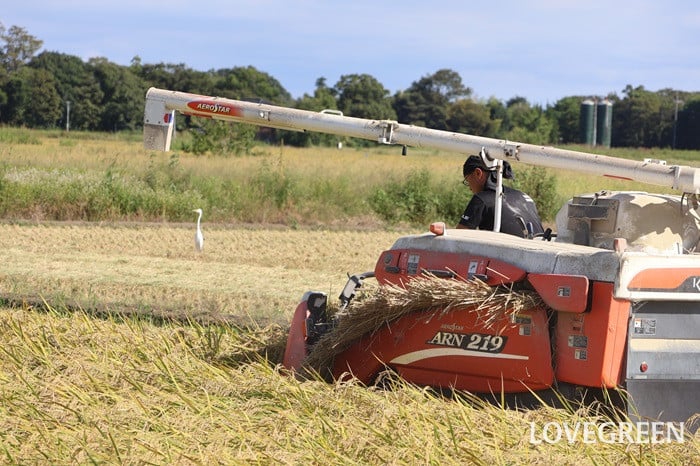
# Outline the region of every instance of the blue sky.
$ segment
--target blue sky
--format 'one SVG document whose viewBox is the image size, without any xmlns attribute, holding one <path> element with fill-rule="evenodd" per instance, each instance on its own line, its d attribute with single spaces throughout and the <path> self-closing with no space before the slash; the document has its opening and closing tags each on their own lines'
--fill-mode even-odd
<svg viewBox="0 0 700 466">
<path fill-rule="evenodd" d="M 119 0 L 7 0 L 0 11 L 0 21 L 5 27 L 20 26 L 45 43 L 42 50 L 71 54 L 82 58 L 101 57 L 125 66 L 138 54 L 143 63 L 182 63 L 198 71 L 250 65 L 276 78 L 295 98 L 314 91 L 316 79 L 323 76 L 332 87 L 343 74 L 370 73 L 392 93 L 408 88 L 411 83 L 444 67 L 458 72 L 477 98 L 495 97 L 504 101 L 520 95 L 533 104 L 549 105 L 566 96 L 619 94 L 628 84 L 654 91 L 665 88 L 700 92 L 700 1 L 607 0 L 459 1 L 303 0 Z"/>
</svg>

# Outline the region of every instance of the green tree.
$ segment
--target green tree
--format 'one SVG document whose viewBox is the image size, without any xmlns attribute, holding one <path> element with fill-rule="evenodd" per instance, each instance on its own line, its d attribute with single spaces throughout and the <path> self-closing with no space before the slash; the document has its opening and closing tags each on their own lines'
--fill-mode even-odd
<svg viewBox="0 0 700 466">
<path fill-rule="evenodd" d="M 659 99 L 659 126 L 657 134 L 658 140 L 655 145 L 659 147 L 672 147 L 673 143 L 673 136 L 676 113 L 676 101 L 679 100 L 679 105 L 683 102 L 688 99 L 689 93 L 677 91 L 669 88 L 658 90 L 655 94 Z"/>
<path fill-rule="evenodd" d="M 224 97 L 241 100 L 262 101 L 268 101 L 278 105 L 291 105 L 293 100 L 291 96 L 277 80 L 267 73 L 258 70 L 252 66 L 245 67 L 235 67 L 231 69 L 220 69 L 214 72 L 215 88 L 216 94 Z"/>
<path fill-rule="evenodd" d="M 426 76 L 417 81 L 413 82 L 407 90 L 397 93 L 394 98 L 394 107 L 398 120 L 402 123 L 411 124 L 436 129 L 444 130 L 448 128 L 447 119 L 447 106 L 459 99 L 468 97 L 473 93 L 471 89 L 463 85 L 461 77 L 457 72 L 447 69 L 442 69 L 431 75 Z"/>
<path fill-rule="evenodd" d="M 104 96 L 99 83 L 94 74 L 92 67 L 85 63 L 79 57 L 55 52 L 43 52 L 31 61 L 29 66 L 36 69 L 43 69 L 51 73 L 55 80 L 58 93 L 63 103 L 70 101 L 71 110 L 70 119 L 71 128 L 83 130 L 96 130 L 101 128 L 102 106 Z"/>
<path fill-rule="evenodd" d="M 502 137 L 502 127 L 503 123 L 506 118 L 506 108 L 503 102 L 494 97 L 492 97 L 486 102 L 486 106 L 489 112 L 490 119 L 494 122 L 495 128 L 495 137 Z"/>
<path fill-rule="evenodd" d="M 461 133 L 487 137 L 494 137 L 499 125 L 490 118 L 490 112 L 488 107 L 470 99 L 462 99 L 448 105 L 446 122 L 448 130 Z"/>
<path fill-rule="evenodd" d="M 8 101 L 8 97 L 7 93 L 4 89 L 5 85 L 7 84 L 7 80 L 0 77 L 0 122 L 4 122 L 3 114 L 3 110 L 7 105 Z"/>
<path fill-rule="evenodd" d="M 337 95 L 337 104 L 338 108 L 345 115 L 359 118 L 376 119 L 387 119 L 396 120 L 396 115 L 391 105 L 391 100 L 389 92 L 377 79 L 367 74 L 351 74 L 341 76 L 339 80 L 335 85 L 333 93 Z"/>
<path fill-rule="evenodd" d="M 515 97 L 506 102 L 506 117 L 504 120 L 505 137 L 515 141 L 533 144 L 548 144 L 552 142 L 554 127 L 551 120 L 547 118 L 541 106 L 536 106 L 532 107 L 524 97 Z"/>
<path fill-rule="evenodd" d="M 555 138 L 553 142 L 559 144 L 578 143 L 582 142 L 580 136 L 580 121 L 581 103 L 585 98 L 578 96 L 573 96 L 569 97 L 565 97 L 557 101 L 553 106 L 546 110 L 546 112 L 554 124 L 555 130 Z"/>
<path fill-rule="evenodd" d="M 23 67 L 12 75 L 5 87 L 8 102 L 0 108 L 1 121 L 10 125 L 47 128 L 54 127 L 62 117 L 61 106 L 61 101 L 56 89 L 53 76 L 45 70 L 28 67 Z"/>
<path fill-rule="evenodd" d="M 88 62 L 100 86 L 103 97 L 101 104 L 102 111 L 101 113 L 99 129 L 105 131 L 134 130 L 142 124 L 143 118 L 143 101 L 146 90 L 145 83 L 127 67 L 120 66 L 110 62 L 103 58 L 93 58 Z"/>
<path fill-rule="evenodd" d="M 178 64 L 169 63 L 143 64 L 139 56 L 134 56 L 129 67 L 130 71 L 142 79 L 147 87 L 154 87 L 171 90 L 207 95 L 212 95 L 217 93 L 216 84 L 217 78 L 214 71 L 204 72 L 194 70 L 182 63 Z"/>
<path fill-rule="evenodd" d="M 440 69 L 432 75 L 425 77 L 418 81 L 417 89 L 420 89 L 434 95 L 440 96 L 448 102 L 453 102 L 462 98 L 469 97 L 472 92 L 471 88 L 466 87 L 463 85 L 461 76 L 455 71 L 447 69 Z"/>
<path fill-rule="evenodd" d="M 41 47 L 43 42 L 31 35 L 23 28 L 16 26 L 11 26 L 9 30 L 0 22 L 0 122 L 8 122 L 17 118 L 22 114 L 23 109 L 15 107 L 23 92 L 23 85 L 14 79 L 11 83 L 12 76 L 18 72 L 34 55 Z M 21 119 L 17 124 L 22 124 Z"/>
<path fill-rule="evenodd" d="M 2 45 L 0 48 L 0 62 L 5 70 L 10 74 L 15 72 L 30 61 L 42 46 L 44 42 L 29 34 L 24 28 L 17 26 L 11 26 L 8 31 L 0 22 L 0 42 Z"/>
<path fill-rule="evenodd" d="M 648 91 L 642 86 L 634 88 L 628 84 L 623 92 L 626 96 L 617 102 L 614 108 L 614 116 L 612 124 L 612 145 L 628 147 L 652 147 L 659 146 L 661 136 L 665 130 L 664 126 L 670 124 L 661 118 L 661 99 L 655 93 Z"/>
<path fill-rule="evenodd" d="M 23 123 L 29 127 L 38 128 L 51 128 L 55 127 L 61 118 L 62 114 L 61 100 L 55 86 L 55 82 L 53 76 L 47 71 L 43 69 L 33 69 L 28 67 L 24 67 L 18 72 L 21 78 L 26 84 L 26 96 L 29 98 L 24 102 L 25 108 L 23 112 Z"/>
<path fill-rule="evenodd" d="M 696 150 L 700 149 L 700 131 L 697 130 L 700 128 L 700 94 L 696 94 L 688 97 L 679 111 L 676 132 L 677 134 L 676 147 L 682 149 L 689 149 Z"/>
<path fill-rule="evenodd" d="M 24 77 L 20 76 L 15 72 L 5 83 L 3 92 L 5 96 L 4 104 L 0 105 L 0 122 L 15 126 L 20 126 L 24 125 L 24 112 L 29 101 L 29 95 L 28 84 L 24 79 Z"/>
</svg>

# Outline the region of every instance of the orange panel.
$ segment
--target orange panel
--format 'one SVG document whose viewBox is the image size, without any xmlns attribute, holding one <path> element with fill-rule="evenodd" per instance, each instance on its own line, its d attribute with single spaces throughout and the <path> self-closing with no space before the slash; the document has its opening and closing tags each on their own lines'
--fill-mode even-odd
<svg viewBox="0 0 700 466">
<path fill-rule="evenodd" d="M 634 276 L 626 288 L 633 290 L 643 290 L 647 289 L 654 290 L 676 290 L 690 277 L 694 276 L 696 277 L 700 276 L 700 269 L 696 268 L 678 268 L 674 269 L 662 268 L 657 268 L 653 269 L 646 269 L 641 271 Z"/>
<path fill-rule="evenodd" d="M 528 274 L 528 279 L 545 303 L 553 309 L 558 311 L 573 312 L 581 313 L 586 310 L 588 302 L 588 295 L 589 281 L 586 276 L 572 275 L 546 274 Z"/>
<path fill-rule="evenodd" d="M 549 388 L 553 380 L 549 333 L 546 310 L 534 309 L 519 313 L 513 317 L 505 317 L 488 329 L 479 322 L 476 311 L 468 309 L 446 312 L 426 312 L 407 315 L 371 334 L 364 337 L 335 358 L 334 377 L 342 377 L 344 373 L 350 373 L 365 383 L 371 383 L 378 372 L 388 365 L 409 382 L 436 387 L 442 387 L 484 393 L 495 391 L 520 392 Z"/>
<path fill-rule="evenodd" d="M 556 370 L 555 375 L 557 380 L 597 388 L 604 387 L 611 388 L 619 385 L 623 378 L 622 365 L 624 358 L 630 305 L 628 301 L 617 300 L 613 298 L 613 283 L 593 282 L 590 312 L 578 313 L 558 312 L 557 319 L 556 344 L 555 348 Z"/>
</svg>

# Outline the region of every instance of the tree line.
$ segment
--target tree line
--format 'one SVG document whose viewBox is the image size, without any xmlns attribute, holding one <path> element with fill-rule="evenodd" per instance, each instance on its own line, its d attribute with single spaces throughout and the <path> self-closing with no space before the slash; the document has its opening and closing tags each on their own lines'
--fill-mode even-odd
<svg viewBox="0 0 700 466">
<path fill-rule="evenodd" d="M 584 142 L 581 129 L 581 104 L 585 99 L 604 98 L 613 104 L 611 144 L 618 147 L 667 147 L 700 150 L 700 92 L 665 89 L 653 92 L 641 86 L 627 85 L 619 97 L 615 92 L 604 96 L 577 95 L 565 97 L 550 105 L 531 105 L 525 97 L 516 96 L 504 101 L 494 97 L 485 100 L 474 98 L 473 91 L 454 70 L 442 69 L 418 79 L 407 88 L 392 94 L 373 76 L 366 74 L 346 74 L 331 86 L 322 76 L 316 80 L 314 92 L 294 99 L 273 76 L 252 66 L 237 66 L 206 71 L 193 70 L 184 64 L 161 63 L 149 64 L 134 56 L 129 66 L 118 65 L 102 57 L 91 58 L 87 62 L 76 56 L 50 51 L 38 52 L 44 43 L 19 26 L 4 27 L 0 22 L 0 124 L 33 128 L 60 128 L 90 131 L 133 131 L 142 127 L 146 89 L 152 87 L 244 100 L 264 101 L 274 104 L 315 111 L 326 109 L 338 110 L 349 116 L 373 119 L 386 119 L 437 129 L 536 144 L 558 145 Z M 265 130 L 221 130 L 216 122 L 179 115 L 176 122 L 179 129 L 191 129 L 200 139 L 193 144 L 192 149 L 242 150 L 239 140 L 254 136 L 270 141 L 303 146 L 334 143 L 337 139 L 328 135 Z M 221 141 L 212 143 L 212 134 Z"/>
</svg>

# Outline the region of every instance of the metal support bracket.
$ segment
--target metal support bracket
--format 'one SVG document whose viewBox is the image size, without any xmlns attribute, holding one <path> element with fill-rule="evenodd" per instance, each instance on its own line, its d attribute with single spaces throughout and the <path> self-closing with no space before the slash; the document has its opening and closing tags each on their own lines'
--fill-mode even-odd
<svg viewBox="0 0 700 466">
<path fill-rule="evenodd" d="M 515 160 L 519 160 L 518 156 L 520 145 L 514 143 L 510 143 L 506 141 L 503 147 L 503 152 L 506 158 L 510 158 L 511 157 L 515 159 Z"/>
<path fill-rule="evenodd" d="M 673 168 L 674 177 L 673 182 L 673 189 L 679 189 L 680 183 L 680 177 L 681 167 L 677 165 L 675 165 L 671 168 Z"/>
<path fill-rule="evenodd" d="M 382 131 L 382 135 L 378 138 L 378 142 L 382 144 L 389 144 L 387 145 L 395 144 L 395 141 L 393 140 L 394 134 L 394 129 L 398 127 L 398 122 L 389 120 L 381 121 Z"/>
<path fill-rule="evenodd" d="M 256 116 L 262 120 L 269 121 L 270 119 L 270 112 L 266 110 L 258 110 L 258 115 Z"/>
</svg>

